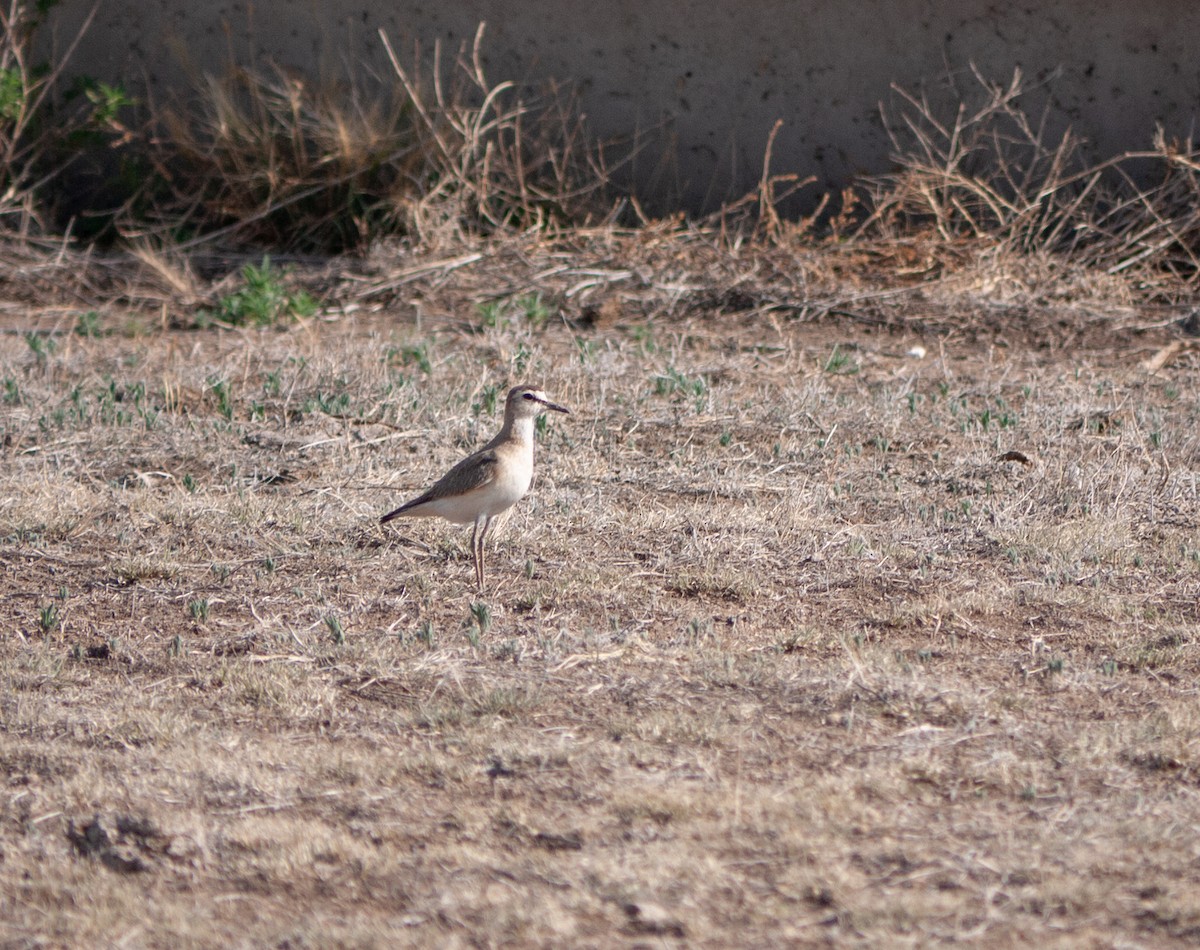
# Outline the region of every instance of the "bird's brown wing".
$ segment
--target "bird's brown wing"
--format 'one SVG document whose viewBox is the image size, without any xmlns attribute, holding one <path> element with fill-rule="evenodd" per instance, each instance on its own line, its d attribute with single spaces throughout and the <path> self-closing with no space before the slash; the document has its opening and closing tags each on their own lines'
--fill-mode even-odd
<svg viewBox="0 0 1200 950">
<path fill-rule="evenodd" d="M 484 449 L 460 461 L 425 493 L 425 500 L 432 500 L 465 493 L 482 487 L 493 481 L 498 475 L 498 457 L 493 449 Z"/>
<path fill-rule="evenodd" d="M 498 467 L 498 458 L 494 450 L 485 449 L 463 459 L 450 469 L 443 477 L 424 493 L 385 515 L 381 519 L 381 523 L 385 523 L 414 507 L 443 498 L 461 494 L 485 486 L 497 477 Z"/>
</svg>

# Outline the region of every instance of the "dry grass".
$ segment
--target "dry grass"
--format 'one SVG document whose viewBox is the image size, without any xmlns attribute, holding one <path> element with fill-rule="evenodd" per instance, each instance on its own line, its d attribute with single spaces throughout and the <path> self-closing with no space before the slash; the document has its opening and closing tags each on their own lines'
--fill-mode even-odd
<svg viewBox="0 0 1200 950">
<path fill-rule="evenodd" d="M 463 46 L 454 62 L 445 62 L 439 45 L 405 65 L 382 33 L 380 41 L 390 57 L 394 76 L 372 77 L 347 69 L 344 75 L 316 79 L 271 66 L 198 72 L 187 98 L 150 106 L 143 150 L 155 169 L 142 193 L 131 199 L 118 224 L 126 234 L 178 235 L 194 231 L 183 247 L 217 242 L 323 253 L 366 248 L 383 236 L 397 236 L 428 246 L 454 244 L 466 233 L 580 223 L 606 216 L 612 202 L 607 155 L 616 149 L 596 142 L 569 86 L 551 83 L 535 89 L 488 81 L 482 68 L 482 24 L 472 46 Z"/>
<path fill-rule="evenodd" d="M 1007 254 L 1055 254 L 1110 275 L 1132 270 L 1152 287 L 1165 278 L 1194 283 L 1200 275 L 1197 253 L 1200 154 L 1192 140 L 1168 140 L 1161 127 L 1147 130 L 1147 149 L 1097 157 L 1072 127 L 1051 131 L 1062 124 L 1048 97 L 1055 77 L 1031 86 L 1017 69 L 1008 82 L 997 82 L 974 71 L 965 90 L 951 77 L 953 106 L 935 107 L 926 92 L 893 87 L 893 100 L 882 115 L 892 137 L 896 171 L 864 182 L 869 212 L 858 233 L 894 236 L 929 230 L 947 244 L 979 239 Z M 1031 114 L 1030 100 L 1040 96 L 1045 104 Z"/>
<path fill-rule="evenodd" d="M 1196 710 L 1200 429 L 1196 351 L 1184 349 L 1155 376 L 1139 367 L 1170 335 L 1115 282 L 1046 262 L 974 257 L 945 279 L 897 247 L 729 246 L 705 231 L 664 228 L 473 243 L 447 259 L 380 252 L 366 264 L 292 275 L 326 302 L 322 315 L 274 328 L 189 330 L 189 315 L 106 306 L 90 324 L 69 307 L 0 311 L 0 529 L 4 788 L 0 790 L 0 938 L 14 945 L 451 945 L 798 944 L 1193 945 L 1200 933 Z M 430 522 L 380 530 L 375 518 L 492 432 L 505 384 L 532 378 L 576 411 L 546 428 L 535 489 L 502 530 L 490 557 L 490 590 L 478 608 L 463 531 Z"/>
</svg>

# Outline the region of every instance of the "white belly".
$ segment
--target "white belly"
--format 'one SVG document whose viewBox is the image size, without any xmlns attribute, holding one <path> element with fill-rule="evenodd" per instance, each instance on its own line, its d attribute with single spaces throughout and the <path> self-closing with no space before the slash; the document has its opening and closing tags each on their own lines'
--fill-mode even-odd
<svg viewBox="0 0 1200 950">
<path fill-rule="evenodd" d="M 482 487 L 461 495 L 440 498 L 421 506 L 420 514 L 439 516 L 453 523 L 471 523 L 481 516 L 494 517 L 511 507 L 527 493 L 532 479 L 532 471 L 521 466 L 513 466 L 501 477 Z"/>
</svg>

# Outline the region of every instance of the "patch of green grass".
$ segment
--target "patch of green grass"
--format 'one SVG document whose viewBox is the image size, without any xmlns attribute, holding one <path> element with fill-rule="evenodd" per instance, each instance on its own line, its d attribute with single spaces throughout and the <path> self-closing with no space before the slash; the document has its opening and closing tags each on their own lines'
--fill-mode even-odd
<svg viewBox="0 0 1200 950">
<path fill-rule="evenodd" d="M 514 376 L 520 377 L 524 375 L 531 361 L 533 354 L 532 350 L 522 341 L 518 346 L 512 360 Z"/>
<path fill-rule="evenodd" d="M 208 377 L 206 381 L 209 388 L 216 400 L 218 413 L 227 420 L 232 420 L 233 408 L 229 381 L 214 375 Z"/>
<path fill-rule="evenodd" d="M 553 312 L 539 291 L 478 303 L 476 309 L 482 329 L 504 329 L 519 321 L 536 330 L 544 328 Z"/>
<path fill-rule="evenodd" d="M 306 413 L 311 413 L 317 411 L 333 416 L 342 416 L 347 414 L 351 404 L 351 397 L 349 392 L 343 391 L 335 393 L 329 393 L 319 390 L 314 396 L 305 402 L 302 410 Z"/>
<path fill-rule="evenodd" d="M 309 317 L 316 313 L 317 303 L 306 291 L 289 291 L 284 282 L 285 272 L 271 265 L 269 255 L 264 257 L 261 265 L 247 264 L 242 271 L 243 286 L 221 299 L 215 312 L 208 312 L 207 317 L 230 325 L 260 327 L 275 325 L 291 319 Z"/>
<path fill-rule="evenodd" d="M 821 367 L 824 372 L 836 375 L 852 375 L 858 373 L 860 368 L 850 355 L 843 350 L 839 345 L 835 345 Z"/>
<path fill-rule="evenodd" d="M 707 393 L 707 384 L 702 376 L 688 377 L 673 367 L 667 367 L 664 372 L 656 375 L 653 380 L 655 396 L 685 396 L 701 397 Z"/>
<path fill-rule="evenodd" d="M 104 335 L 100 313 L 94 310 L 89 310 L 78 314 L 77 320 L 73 332 L 77 335 L 87 338 L 97 338 Z"/>
<path fill-rule="evenodd" d="M 427 375 L 432 372 L 432 363 L 427 340 L 419 343 L 398 347 L 389 347 L 385 353 L 385 361 L 390 365 L 397 361 L 404 366 L 414 366 L 421 372 Z"/>
<path fill-rule="evenodd" d="M 262 389 L 265 395 L 271 397 L 278 397 L 281 393 L 281 381 L 282 369 L 279 369 L 266 373 L 263 379 Z"/>
<path fill-rule="evenodd" d="M 595 340 L 587 339 L 583 337 L 576 337 L 575 342 L 580 364 L 585 366 L 593 361 L 598 348 L 598 344 Z"/>
<path fill-rule="evenodd" d="M 197 598 L 188 601 L 188 609 L 192 619 L 199 622 L 203 622 L 208 620 L 210 611 L 210 602 L 205 598 Z"/>
<path fill-rule="evenodd" d="M 39 626 L 43 633 L 48 634 L 53 632 L 59 628 L 61 624 L 61 616 L 58 602 L 53 601 L 39 608 Z"/>
<path fill-rule="evenodd" d="M 35 332 L 26 332 L 24 336 L 25 342 L 39 365 L 44 365 L 49 356 L 53 355 L 57 348 L 57 343 L 55 339 L 47 334 Z"/>
<path fill-rule="evenodd" d="M 481 327 L 489 329 L 500 329 L 507 325 L 505 302 L 500 299 L 479 303 L 476 308 L 480 321 Z"/>
<path fill-rule="evenodd" d="M 340 618 L 333 614 L 329 614 L 324 617 L 324 622 L 329 632 L 331 639 L 334 644 L 340 646 L 345 644 L 345 633 Z"/>
<path fill-rule="evenodd" d="M 484 602 L 473 602 L 470 606 L 470 612 L 471 616 L 479 635 L 486 635 L 491 625 L 492 619 L 491 610 L 488 604 Z"/>
<path fill-rule="evenodd" d="M 482 388 L 479 399 L 472 406 L 472 411 L 475 416 L 486 415 L 491 415 L 495 413 L 499 394 L 499 388 L 495 385 L 488 384 Z"/>
</svg>

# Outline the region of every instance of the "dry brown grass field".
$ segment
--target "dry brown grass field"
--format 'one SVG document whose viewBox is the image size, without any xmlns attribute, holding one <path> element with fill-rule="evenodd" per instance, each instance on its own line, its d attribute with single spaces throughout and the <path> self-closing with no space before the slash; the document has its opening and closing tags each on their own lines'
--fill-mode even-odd
<svg viewBox="0 0 1200 950">
<path fill-rule="evenodd" d="M 51 259 L 6 271 L 0 331 L 0 946 L 238 947 L 541 946 L 1196 946 L 1200 931 L 1200 352 L 1123 279 L 969 247 L 949 267 L 911 246 L 739 245 L 700 231 L 666 227 L 505 240 L 292 268 L 285 281 L 319 301 L 311 314 L 257 330 L 195 315 L 237 291 L 237 272 L 214 286 L 148 253 L 142 271 Z M 541 431 L 535 487 L 493 539 L 486 593 L 475 593 L 466 529 L 435 521 L 376 523 L 496 430 L 506 386 L 527 380 L 572 408 Z"/>
</svg>

